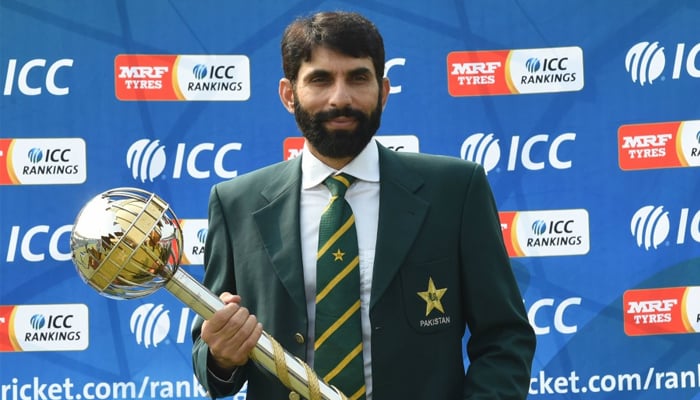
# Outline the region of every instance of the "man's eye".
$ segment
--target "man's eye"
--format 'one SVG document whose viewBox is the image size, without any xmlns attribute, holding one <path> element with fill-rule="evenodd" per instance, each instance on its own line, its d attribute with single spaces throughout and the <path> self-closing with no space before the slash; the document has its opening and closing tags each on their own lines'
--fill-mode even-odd
<svg viewBox="0 0 700 400">
<path fill-rule="evenodd" d="M 328 81 L 328 78 L 326 77 L 319 76 L 315 77 L 312 77 L 309 81 L 312 83 L 324 83 Z"/>
</svg>

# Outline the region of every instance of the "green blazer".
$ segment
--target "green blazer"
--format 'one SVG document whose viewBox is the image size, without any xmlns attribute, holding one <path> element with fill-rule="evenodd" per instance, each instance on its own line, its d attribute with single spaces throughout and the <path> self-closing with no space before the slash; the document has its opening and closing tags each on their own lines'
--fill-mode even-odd
<svg viewBox="0 0 700 400">
<path fill-rule="evenodd" d="M 483 167 L 454 157 L 394 152 L 379 145 L 380 181 L 380 209 L 370 306 L 373 391 L 373 400 L 523 399 L 527 396 L 535 341 L 503 242 L 496 206 Z M 303 360 L 306 354 L 307 317 L 302 267 L 299 219 L 301 164 L 298 158 L 260 169 L 214 186 L 210 196 L 208 233 L 206 243 L 204 284 L 217 294 L 225 291 L 240 294 L 243 303 L 287 350 Z M 207 371 L 208 347 L 200 338 L 201 320 L 193 328 L 193 364 L 196 375 L 213 397 L 231 396 L 248 380 L 248 400 L 288 399 L 289 391 L 268 374 L 250 363 L 237 371 L 232 382 L 223 382 Z M 466 347 L 470 362 L 465 374 L 462 339 L 467 327 L 469 337 Z"/>
</svg>

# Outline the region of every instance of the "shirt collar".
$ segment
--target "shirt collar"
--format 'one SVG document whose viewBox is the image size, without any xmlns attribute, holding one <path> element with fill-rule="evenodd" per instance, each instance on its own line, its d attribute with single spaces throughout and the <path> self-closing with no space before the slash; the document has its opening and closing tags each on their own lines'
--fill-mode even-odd
<svg viewBox="0 0 700 400">
<path fill-rule="evenodd" d="M 328 176 L 341 172 L 347 173 L 360 180 L 371 182 L 379 182 L 379 161 L 378 148 L 374 138 L 372 138 L 362 151 L 349 163 L 339 171 L 337 171 L 322 162 L 309 151 L 307 143 L 305 142 L 302 154 L 301 166 L 302 172 L 302 189 L 309 189 L 321 184 Z"/>
</svg>

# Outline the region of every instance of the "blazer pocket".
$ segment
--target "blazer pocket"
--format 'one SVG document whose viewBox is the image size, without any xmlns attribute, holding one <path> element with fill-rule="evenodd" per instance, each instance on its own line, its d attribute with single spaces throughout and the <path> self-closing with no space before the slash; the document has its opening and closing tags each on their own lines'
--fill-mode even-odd
<svg viewBox="0 0 700 400">
<path fill-rule="evenodd" d="M 459 325 L 461 317 L 460 290 L 459 284 L 460 280 L 456 261 L 446 258 L 428 262 L 405 265 L 402 270 L 400 275 L 404 308 L 404 312 L 409 325 L 419 333 L 429 334 L 439 332 Z"/>
</svg>

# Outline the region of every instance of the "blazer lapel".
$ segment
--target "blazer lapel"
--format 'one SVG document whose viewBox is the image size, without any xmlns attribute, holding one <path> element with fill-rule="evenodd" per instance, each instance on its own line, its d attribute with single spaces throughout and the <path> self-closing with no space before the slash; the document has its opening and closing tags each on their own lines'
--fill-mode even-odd
<svg viewBox="0 0 700 400">
<path fill-rule="evenodd" d="M 273 268 L 283 285 L 287 290 L 297 306 L 306 313 L 306 302 L 304 288 L 299 223 L 300 215 L 299 211 L 300 197 L 301 171 L 300 164 L 301 156 L 285 164 L 276 174 L 269 184 L 261 191 L 261 195 L 268 203 L 252 214 L 257 224 L 263 242 Z"/>
<path fill-rule="evenodd" d="M 374 306 L 387 288 L 400 267 L 413 243 L 427 212 L 429 205 L 426 201 L 416 195 L 416 191 L 423 185 L 423 180 L 404 166 L 402 160 L 392 151 L 387 149 L 380 145 L 379 150 L 380 172 L 380 197 L 379 218 L 375 259 L 371 294 L 370 307 Z"/>
</svg>

